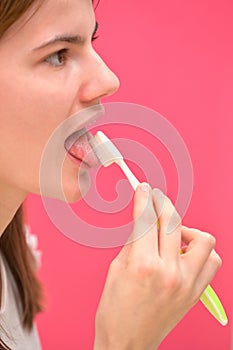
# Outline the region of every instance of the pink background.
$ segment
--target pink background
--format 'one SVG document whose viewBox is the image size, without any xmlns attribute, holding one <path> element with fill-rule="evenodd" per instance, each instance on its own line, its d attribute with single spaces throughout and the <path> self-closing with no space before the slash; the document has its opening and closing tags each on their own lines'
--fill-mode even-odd
<svg viewBox="0 0 233 350">
<path fill-rule="evenodd" d="M 99 37 L 95 44 L 96 49 L 120 78 L 122 85 L 116 94 L 104 101 L 124 101 L 138 103 L 154 109 L 170 120 L 182 136 L 190 152 L 194 170 L 194 187 L 192 201 L 183 222 L 187 225 L 197 227 L 214 234 L 217 238 L 217 249 L 223 260 L 223 265 L 212 284 L 220 296 L 229 316 L 229 325 L 225 328 L 219 325 L 199 302 L 159 347 L 163 350 L 178 349 L 195 349 L 227 350 L 231 349 L 233 293 L 232 270 L 232 190 L 232 115 L 233 47 L 232 43 L 233 25 L 232 17 L 233 5 L 231 0 L 207 0 L 187 1 L 181 0 L 145 1 L 125 0 L 120 2 L 115 0 L 102 0 L 97 11 L 97 18 L 100 24 Z M 62 235 L 51 223 L 38 196 L 30 195 L 27 201 L 27 216 L 32 232 L 37 233 L 39 238 L 39 247 L 43 252 L 42 267 L 40 271 L 40 277 L 45 286 L 48 306 L 45 312 L 36 318 L 44 350 L 61 349 L 92 349 L 94 334 L 94 315 L 104 283 L 109 263 L 116 256 L 119 249 L 94 249 L 77 244 Z M 165 171 L 172 191 L 172 180 L 169 176 L 169 166 Z"/>
</svg>

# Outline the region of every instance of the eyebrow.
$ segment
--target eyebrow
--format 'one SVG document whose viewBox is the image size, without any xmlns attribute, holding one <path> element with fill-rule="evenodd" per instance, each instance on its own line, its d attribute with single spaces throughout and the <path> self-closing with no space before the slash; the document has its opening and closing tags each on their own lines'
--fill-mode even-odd
<svg viewBox="0 0 233 350">
<path fill-rule="evenodd" d="M 58 35 L 53 38 L 50 40 L 37 47 L 32 50 L 35 51 L 55 44 L 61 42 L 65 42 L 77 45 L 83 45 L 85 41 L 85 40 L 82 36 L 78 35 L 74 35 L 65 34 L 61 35 Z M 92 34 L 92 38 L 93 38 L 97 31 L 99 26 L 97 21 L 96 20 L 94 30 Z"/>
</svg>

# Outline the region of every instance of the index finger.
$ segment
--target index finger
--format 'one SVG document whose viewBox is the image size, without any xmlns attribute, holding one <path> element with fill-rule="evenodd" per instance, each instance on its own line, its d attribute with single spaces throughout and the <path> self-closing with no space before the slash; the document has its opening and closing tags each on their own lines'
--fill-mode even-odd
<svg viewBox="0 0 233 350">
<path fill-rule="evenodd" d="M 181 219 L 178 214 L 174 206 L 169 198 L 163 194 L 163 192 L 158 189 L 153 189 L 153 197 L 155 209 L 159 218 L 160 227 L 159 232 L 159 253 L 160 257 L 168 263 L 174 264 L 174 262 L 179 260 L 180 256 L 181 234 Z"/>
<path fill-rule="evenodd" d="M 157 222 L 158 218 L 153 205 L 152 190 L 147 183 L 141 183 L 137 188 L 134 197 L 134 208 L 133 212 L 134 222 L 134 226 L 132 234 L 130 237 L 131 242 L 132 240 L 130 254 L 135 257 L 139 258 L 147 255 L 154 256 L 158 255 L 158 239 Z"/>
</svg>

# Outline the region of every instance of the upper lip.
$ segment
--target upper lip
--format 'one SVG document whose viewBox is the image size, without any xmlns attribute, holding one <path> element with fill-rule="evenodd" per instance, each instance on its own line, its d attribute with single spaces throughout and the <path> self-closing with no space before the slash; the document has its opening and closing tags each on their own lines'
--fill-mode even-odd
<svg viewBox="0 0 233 350">
<path fill-rule="evenodd" d="M 65 141 L 64 144 L 65 148 L 67 152 L 77 140 L 82 135 L 87 131 L 85 128 L 91 125 L 92 125 L 99 119 L 103 116 L 104 112 L 104 108 L 101 104 L 97 104 L 90 107 L 91 108 L 84 109 L 78 112 L 76 116 L 80 116 L 81 119 L 82 117 L 82 123 L 80 124 L 78 129 L 73 127 Z"/>
</svg>

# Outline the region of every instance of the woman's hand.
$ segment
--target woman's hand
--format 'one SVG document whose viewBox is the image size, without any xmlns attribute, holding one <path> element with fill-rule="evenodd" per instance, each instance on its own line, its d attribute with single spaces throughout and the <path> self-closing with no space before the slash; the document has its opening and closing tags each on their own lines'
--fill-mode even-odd
<svg viewBox="0 0 233 350">
<path fill-rule="evenodd" d="M 164 338 L 198 300 L 205 289 L 216 273 L 221 264 L 221 259 L 214 250 L 215 240 L 210 234 L 182 226 L 180 218 L 170 200 L 160 191 L 156 189 L 152 190 L 144 183 L 137 187 L 134 199 L 134 228 L 130 238 L 132 242 L 124 246 L 118 255 L 111 263 L 102 296 L 97 311 L 95 323 L 96 333 L 94 350 L 124 350 L 128 349 L 137 350 L 155 350 Z M 181 256 L 180 252 L 181 239 L 186 245 Z M 159 233 L 157 227 L 158 218 L 160 225 Z"/>
</svg>

